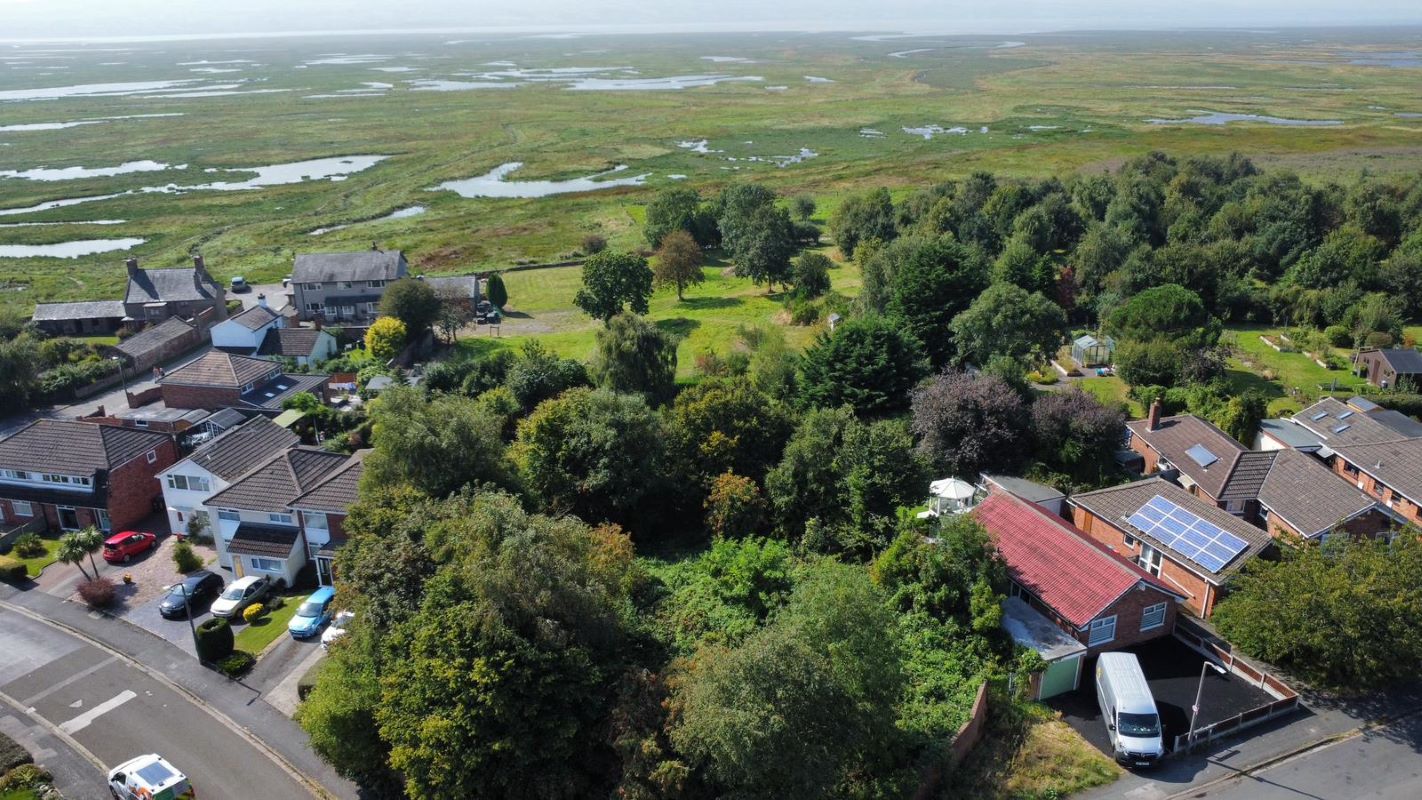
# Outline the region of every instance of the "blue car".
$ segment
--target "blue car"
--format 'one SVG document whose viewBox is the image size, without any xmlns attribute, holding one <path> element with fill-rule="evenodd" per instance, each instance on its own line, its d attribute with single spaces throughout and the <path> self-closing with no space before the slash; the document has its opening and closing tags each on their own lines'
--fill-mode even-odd
<svg viewBox="0 0 1422 800">
<path fill-rule="evenodd" d="M 305 639 L 316 635 L 326 623 L 330 621 L 332 615 L 331 606 L 335 593 L 333 587 L 322 587 L 304 601 L 288 624 L 288 630 L 292 637 L 298 639 Z"/>
</svg>

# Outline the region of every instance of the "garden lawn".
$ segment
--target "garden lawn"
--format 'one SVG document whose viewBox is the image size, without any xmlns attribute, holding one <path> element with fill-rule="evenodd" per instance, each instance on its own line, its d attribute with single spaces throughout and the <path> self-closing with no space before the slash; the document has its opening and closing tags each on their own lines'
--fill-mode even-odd
<svg viewBox="0 0 1422 800">
<path fill-rule="evenodd" d="M 42 537 L 41 541 L 45 547 L 45 554 L 28 558 L 21 558 L 12 549 L 11 556 L 16 558 L 26 565 L 30 579 L 37 578 L 45 568 L 57 561 L 57 553 L 61 545 L 57 538 Z"/>
<path fill-rule="evenodd" d="M 287 625 L 302 602 L 306 599 L 306 594 L 295 596 L 283 596 L 284 603 L 281 609 L 265 614 L 251 624 L 244 624 L 237 628 L 234 639 L 235 649 L 247 651 L 256 657 L 279 636 L 287 635 Z"/>
<path fill-rule="evenodd" d="M 1336 382 L 1338 392 L 1361 392 L 1367 389 L 1367 381 L 1344 370 L 1331 370 L 1320 366 L 1301 352 L 1278 352 L 1260 339 L 1264 335 L 1277 336 L 1285 331 L 1276 328 L 1242 327 L 1229 329 L 1228 334 L 1233 334 L 1233 355 L 1229 360 L 1228 375 L 1232 388 L 1241 392 L 1249 390 L 1261 391 L 1270 398 L 1270 414 L 1278 414 L 1288 410 L 1297 410 L 1323 394 Z"/>
<path fill-rule="evenodd" d="M 28 788 L 22 788 L 7 791 L 0 794 L 0 800 L 41 800 L 41 797 L 36 790 Z"/>
<path fill-rule="evenodd" d="M 1092 376 L 1073 381 L 1073 385 L 1079 386 L 1083 390 L 1093 395 L 1104 404 L 1109 405 L 1124 404 L 1128 410 L 1128 416 L 1133 419 L 1143 417 L 1144 413 L 1137 402 L 1128 395 L 1129 388 L 1122 379 L 1116 376 L 1108 376 L 1100 377 Z"/>
</svg>

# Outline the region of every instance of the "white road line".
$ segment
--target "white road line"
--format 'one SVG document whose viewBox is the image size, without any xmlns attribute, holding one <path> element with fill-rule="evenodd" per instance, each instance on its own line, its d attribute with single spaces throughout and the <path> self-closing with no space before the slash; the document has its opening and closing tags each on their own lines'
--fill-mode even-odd
<svg viewBox="0 0 1422 800">
<path fill-rule="evenodd" d="M 65 722 L 61 723 L 58 727 L 63 733 L 71 735 L 87 727 L 100 716 L 122 705 L 138 696 L 134 691 L 124 690 L 114 697 Z"/>
<path fill-rule="evenodd" d="M 106 659 L 64 680 L 52 685 L 40 692 L 21 701 L 27 707 L 32 707 L 35 703 L 68 686 L 91 675 L 101 669 L 117 661 L 117 656 L 111 655 Z"/>
</svg>

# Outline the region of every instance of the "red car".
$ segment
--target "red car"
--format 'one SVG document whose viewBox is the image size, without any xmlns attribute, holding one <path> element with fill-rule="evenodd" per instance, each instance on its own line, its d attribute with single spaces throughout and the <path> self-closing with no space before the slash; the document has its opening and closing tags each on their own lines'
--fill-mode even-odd
<svg viewBox="0 0 1422 800">
<path fill-rule="evenodd" d="M 103 547 L 103 557 L 108 563 L 129 562 L 133 556 L 141 554 L 156 548 L 158 544 L 157 537 L 154 533 L 127 531 L 112 536 L 105 540 Z"/>
</svg>

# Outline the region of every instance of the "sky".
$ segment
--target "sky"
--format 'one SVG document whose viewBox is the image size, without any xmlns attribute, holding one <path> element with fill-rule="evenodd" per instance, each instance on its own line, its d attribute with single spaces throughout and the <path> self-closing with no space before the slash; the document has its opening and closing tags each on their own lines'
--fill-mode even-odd
<svg viewBox="0 0 1422 800">
<path fill-rule="evenodd" d="M 1422 24 L 1422 2 L 1415 0 L 1060 0 L 874 0 L 716 0 L 504 0 L 109 0 L 0 0 L 0 40 L 201 36 L 331 31 L 460 30 L 655 32 L 774 30 L 841 30 L 972 34 L 1021 33 L 1063 30 L 1286 27 Z"/>
</svg>

